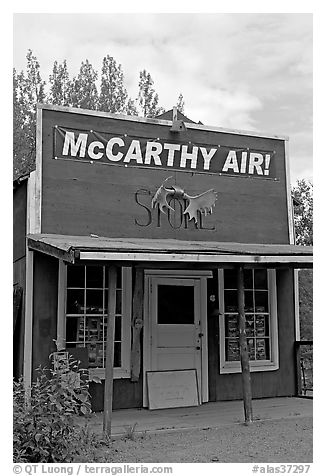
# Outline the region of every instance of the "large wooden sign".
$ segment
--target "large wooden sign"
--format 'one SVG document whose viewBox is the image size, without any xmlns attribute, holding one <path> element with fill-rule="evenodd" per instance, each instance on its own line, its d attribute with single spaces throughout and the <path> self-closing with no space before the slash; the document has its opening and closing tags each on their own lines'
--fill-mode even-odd
<svg viewBox="0 0 326 476">
<path fill-rule="evenodd" d="M 77 235 L 96 234 L 100 236 L 117 237 L 170 238 L 188 240 L 289 243 L 289 191 L 285 152 L 285 138 L 221 130 L 217 128 L 189 123 L 184 131 L 176 132 L 171 131 L 172 121 L 140 118 L 49 106 L 44 106 L 39 109 L 37 146 L 38 150 L 36 194 L 39 208 L 39 221 L 38 232 Z"/>
<path fill-rule="evenodd" d="M 227 146 L 217 143 L 210 145 L 191 141 L 186 141 L 182 133 L 179 141 L 171 139 L 167 142 L 163 141 L 158 137 L 149 138 L 130 136 L 123 128 L 120 135 L 107 132 L 72 130 L 57 125 L 54 130 L 55 145 L 53 150 L 55 159 L 66 159 L 109 165 L 118 165 L 128 167 L 153 168 L 170 170 L 191 171 L 198 173 L 221 173 L 226 174 L 275 178 L 275 151 L 267 149 L 263 150 L 255 148 Z"/>
</svg>

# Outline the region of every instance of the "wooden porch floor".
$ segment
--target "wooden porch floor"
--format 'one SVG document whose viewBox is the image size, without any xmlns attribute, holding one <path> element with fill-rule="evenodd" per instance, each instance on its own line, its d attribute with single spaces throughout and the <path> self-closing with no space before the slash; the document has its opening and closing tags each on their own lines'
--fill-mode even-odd
<svg viewBox="0 0 326 476">
<path fill-rule="evenodd" d="M 165 409 L 161 410 L 133 409 L 118 410 L 113 411 L 112 426 L 112 437 L 124 435 L 135 425 L 135 434 L 150 433 L 159 433 L 163 431 L 183 431 L 192 429 L 215 428 L 237 424 L 244 422 L 243 401 L 226 401 L 224 402 L 209 402 L 197 407 Z M 255 420 L 272 420 L 286 418 L 313 416 L 313 401 L 310 399 L 290 397 L 270 398 L 253 400 L 253 412 Z M 96 413 L 87 420 L 91 429 L 97 433 L 102 433 L 103 417 L 103 413 Z M 86 419 L 79 419 L 78 423 L 82 424 Z"/>
</svg>

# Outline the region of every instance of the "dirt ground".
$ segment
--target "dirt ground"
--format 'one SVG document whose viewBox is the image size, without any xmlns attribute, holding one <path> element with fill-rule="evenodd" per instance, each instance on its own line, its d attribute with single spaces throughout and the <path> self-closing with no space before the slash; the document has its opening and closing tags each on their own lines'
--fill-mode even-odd
<svg viewBox="0 0 326 476">
<path fill-rule="evenodd" d="M 309 463 L 313 461 L 312 444 L 313 440 L 312 425 L 312 417 L 302 417 L 268 421 L 256 421 L 252 425 L 236 424 L 216 429 L 201 429 L 188 431 L 156 434 L 136 434 L 127 429 L 124 437 L 113 441 L 109 447 L 104 444 L 97 449 L 94 462 L 135 463 L 203 463 L 207 462 L 234 463 Z"/>
</svg>

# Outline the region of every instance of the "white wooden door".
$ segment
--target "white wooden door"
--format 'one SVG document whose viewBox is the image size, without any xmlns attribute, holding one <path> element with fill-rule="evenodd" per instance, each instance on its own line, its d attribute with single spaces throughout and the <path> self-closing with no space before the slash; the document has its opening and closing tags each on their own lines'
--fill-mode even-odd
<svg viewBox="0 0 326 476">
<path fill-rule="evenodd" d="M 202 335 L 200 321 L 200 279 L 180 278 L 168 276 L 170 277 L 152 277 L 150 285 L 149 315 L 150 319 L 150 366 L 152 371 L 159 370 L 173 370 L 196 369 L 198 381 L 199 397 L 201 403 L 201 390 L 202 368 L 201 355 L 202 345 L 201 341 Z"/>
</svg>

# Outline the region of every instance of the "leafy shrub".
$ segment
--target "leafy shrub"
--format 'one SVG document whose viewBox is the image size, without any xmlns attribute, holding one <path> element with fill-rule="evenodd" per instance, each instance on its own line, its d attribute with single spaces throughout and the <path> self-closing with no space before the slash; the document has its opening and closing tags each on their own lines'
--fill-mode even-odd
<svg viewBox="0 0 326 476">
<path fill-rule="evenodd" d="M 78 363 L 70 357 L 67 368 L 58 370 L 38 367 L 37 372 L 37 378 L 29 390 L 30 398 L 26 402 L 24 383 L 22 379 L 14 383 L 13 396 L 14 407 L 13 422 L 13 430 L 14 462 L 43 462 L 47 463 L 58 462 L 72 462 L 73 454 L 76 450 L 76 438 L 82 430 L 74 426 L 74 416 L 90 413 L 90 400 L 88 390 L 88 383 L 82 370 L 78 368 Z M 78 377 L 79 385 L 76 385 L 76 377 Z"/>
</svg>

